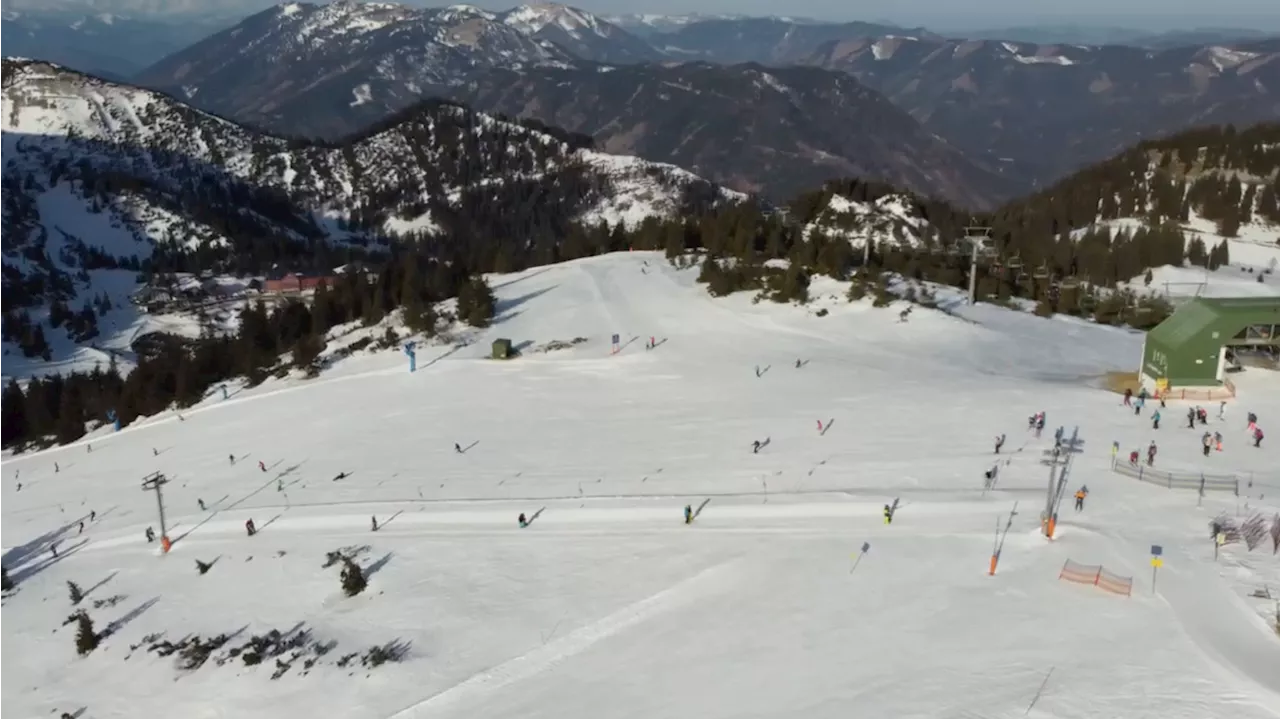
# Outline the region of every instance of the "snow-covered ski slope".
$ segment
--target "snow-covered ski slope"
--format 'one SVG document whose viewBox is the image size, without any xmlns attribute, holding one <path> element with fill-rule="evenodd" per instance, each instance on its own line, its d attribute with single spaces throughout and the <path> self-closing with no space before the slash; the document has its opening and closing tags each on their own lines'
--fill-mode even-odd
<svg viewBox="0 0 1280 719">
<path fill-rule="evenodd" d="M 737 297 L 716 300 L 656 254 L 629 252 L 494 278 L 501 319 L 463 350 L 421 349 L 414 375 L 399 352 L 349 359 L 317 381 L 274 381 L 109 434 L 3 463 L 3 562 L 19 588 L 3 602 L 3 715 L 44 718 L 86 707 L 82 717 L 458 718 L 849 717 L 1253 719 L 1280 716 L 1280 639 L 1263 618 L 1271 604 L 1248 595 L 1265 584 L 1280 591 L 1280 557 L 1232 544 L 1215 564 L 1206 522 L 1217 513 L 1280 508 L 1275 448 L 1247 446 L 1244 412 L 1280 418 L 1280 377 L 1257 370 L 1239 375 L 1240 398 L 1227 409 L 1225 452 L 1200 457 L 1198 432 L 1178 426 L 1184 407 L 1171 403 L 1160 431 L 1094 386 L 1098 374 L 1135 367 L 1142 337 L 1125 331 L 981 306 L 950 315 L 918 308 L 901 324 L 896 310 L 823 300 L 841 287 L 817 280 L 813 289 L 829 315 Z M 238 659 L 185 672 L 140 646 L 144 636 L 286 631 L 300 623 L 336 647 L 304 676 L 300 663 L 273 682 L 274 659 L 248 668 Z M 1255 474 L 1246 499 L 1170 491 L 1108 472 L 1113 439 L 1126 451 L 1159 441 L 1157 468 Z M 1080 426 L 1085 442 L 1069 490 L 1089 485 L 1085 512 L 1065 508 L 1055 542 L 1037 534 L 1048 469 L 1038 463 L 1057 425 Z M 91 592 L 83 604 L 100 630 L 117 621 L 118 630 L 87 658 L 75 656 L 67 580 Z M 322 569 L 326 551 L 369 544 L 358 561 L 372 568 L 365 594 L 343 598 L 336 567 Z M 1058 579 L 1067 558 L 1134 578 L 1130 598 Z M 138 485 L 152 471 L 164 472 L 173 551 L 164 557 L 142 535 L 156 520 L 155 498 Z M 406 659 L 370 670 L 334 667 L 335 657 L 399 639 L 410 644 Z M 986 574 L 996 525 L 1019 503 L 996 576 Z M 995 435 L 1009 436 L 996 491 L 981 491 Z M 498 336 L 527 347 L 519 360 L 483 359 Z M 1046 410 L 1049 427 L 1040 441 L 1025 431 L 1027 415 Z M 1148 550 L 1162 544 L 1165 561 L 1153 592 Z M 533 353 L 544 342 L 588 338 L 567 351 Z M 686 527 L 681 508 L 709 500 L 696 522 Z M 901 504 L 892 526 L 882 523 L 881 507 L 897 498 Z M 517 528 L 516 516 L 546 508 L 528 529 Z M 91 602 L 118 595 L 116 605 L 94 609 Z M 250 539 L 242 526 L 251 517 L 260 531 Z M 201 577 L 195 560 L 217 562 Z M 862 542 L 871 549 L 850 572 Z"/>
</svg>

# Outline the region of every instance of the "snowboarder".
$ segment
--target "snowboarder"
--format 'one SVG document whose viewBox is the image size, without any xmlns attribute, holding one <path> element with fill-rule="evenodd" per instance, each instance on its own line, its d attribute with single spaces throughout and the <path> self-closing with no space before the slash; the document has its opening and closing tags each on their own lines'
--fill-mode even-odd
<svg viewBox="0 0 1280 719">
<path fill-rule="evenodd" d="M 1153 429 L 1158 430 L 1161 415 L 1158 409 L 1153 414 L 1152 418 L 1153 422 Z"/>
<path fill-rule="evenodd" d="M 523 512 L 518 515 L 518 524 L 520 528 L 524 528 L 528 526 L 528 521 L 525 514 Z"/>
<path fill-rule="evenodd" d="M 455 443 L 455 452 L 459 454 L 463 453 L 459 443 Z"/>
<path fill-rule="evenodd" d="M 1255 426 L 1254 428 L 1253 437 L 1255 441 L 1255 447 L 1260 449 L 1260 444 L 1264 437 L 1264 433 L 1260 427 Z"/>
<path fill-rule="evenodd" d="M 754 440 L 756 441 L 753 441 L 753 454 L 754 454 L 758 453 L 759 447 L 760 449 L 761 444 L 758 440 Z"/>
<path fill-rule="evenodd" d="M 371 531 L 378 532 L 378 524 L 375 516 L 371 516 Z"/>
<path fill-rule="evenodd" d="M 1131 388 L 1126 388 L 1124 392 L 1123 405 L 1127 407 L 1132 405 L 1131 404 L 1133 393 Z"/>
<path fill-rule="evenodd" d="M 1075 511 L 1082 511 L 1086 494 L 1082 486 L 1082 488 L 1076 492 L 1074 496 L 1075 500 Z"/>
<path fill-rule="evenodd" d="M 693 520 L 693 511 L 691 505 L 685 505 L 683 512 L 684 514 L 684 520 L 686 524 L 690 524 Z"/>
<path fill-rule="evenodd" d="M 893 509 L 889 504 L 885 504 L 883 510 L 884 523 L 887 525 L 891 524 L 893 516 Z"/>
<path fill-rule="evenodd" d="M 999 454 L 1006 440 L 1006 435 L 1002 433 L 1002 434 L 995 438 L 994 451 L 995 454 Z"/>
<path fill-rule="evenodd" d="M 202 499 L 198 498 L 197 500 L 198 506 L 201 511 L 206 511 L 206 506 Z"/>
<path fill-rule="evenodd" d="M 247 533 L 247 535 L 251 537 L 255 535 L 256 531 L 256 528 L 252 518 L 245 521 L 245 526 Z"/>
<path fill-rule="evenodd" d="M 155 537 L 154 530 L 150 526 L 145 529 L 144 535 L 147 542 L 150 543 L 154 541 Z"/>
</svg>

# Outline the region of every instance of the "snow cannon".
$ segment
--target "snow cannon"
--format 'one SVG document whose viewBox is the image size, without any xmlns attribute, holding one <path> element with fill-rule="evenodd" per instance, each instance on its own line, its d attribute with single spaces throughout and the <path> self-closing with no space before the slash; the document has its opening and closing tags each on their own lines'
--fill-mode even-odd
<svg viewBox="0 0 1280 719">
<path fill-rule="evenodd" d="M 121 431 L 121 423 L 114 408 L 106 411 L 106 419 L 113 424 L 115 433 Z"/>
<path fill-rule="evenodd" d="M 409 359 L 409 370 L 411 374 L 416 371 L 416 342 L 409 342 L 404 345 L 403 350 Z"/>
</svg>

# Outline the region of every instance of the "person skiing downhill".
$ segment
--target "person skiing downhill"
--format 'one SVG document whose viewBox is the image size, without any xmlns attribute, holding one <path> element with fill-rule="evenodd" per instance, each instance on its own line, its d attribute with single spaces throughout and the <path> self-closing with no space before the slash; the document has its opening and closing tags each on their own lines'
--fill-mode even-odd
<svg viewBox="0 0 1280 719">
<path fill-rule="evenodd" d="M 1205 432 L 1202 437 L 1203 455 L 1208 457 L 1212 449 L 1212 436 L 1209 432 Z"/>
<path fill-rule="evenodd" d="M 753 442 L 753 454 L 757 453 L 760 448 L 761 444 L 758 440 L 754 441 Z"/>
<path fill-rule="evenodd" d="M 248 536 L 253 537 L 256 533 L 256 528 L 252 518 L 245 521 L 245 526 Z"/>
<path fill-rule="evenodd" d="M 889 504 L 885 504 L 883 510 L 884 523 L 887 525 L 892 523 L 893 513 L 893 509 Z"/>
<path fill-rule="evenodd" d="M 1149 466 L 1153 466 L 1155 457 L 1157 453 L 1157 447 L 1154 441 L 1152 441 L 1149 446 L 1147 452 L 1147 462 Z"/>
<path fill-rule="evenodd" d="M 379 527 L 375 516 L 371 516 L 371 531 L 377 532 Z"/>
<path fill-rule="evenodd" d="M 1225 411 L 1227 403 L 1226 401 L 1222 401 L 1221 400 L 1217 419 L 1220 421 L 1225 421 Z"/>
<path fill-rule="evenodd" d="M 1254 428 L 1253 437 L 1255 441 L 1255 447 L 1260 449 L 1260 442 L 1264 439 L 1264 435 L 1263 430 L 1259 427 L 1255 426 Z"/>
<path fill-rule="evenodd" d="M 1194 429 L 1195 425 L 1195 419 L 1196 417 L 1194 408 L 1189 408 L 1187 413 L 1188 423 L 1188 428 Z"/>
<path fill-rule="evenodd" d="M 455 452 L 461 455 L 462 451 L 462 450 L 459 443 L 455 443 Z"/>
<path fill-rule="evenodd" d="M 1156 410 L 1153 414 L 1152 418 L 1153 422 L 1153 429 L 1158 430 L 1161 416 L 1159 410 Z"/>
<path fill-rule="evenodd" d="M 686 524 L 690 524 L 693 520 L 693 511 L 691 505 L 685 505 L 683 512 L 684 512 L 684 520 Z"/>
<path fill-rule="evenodd" d="M 1002 433 L 1002 434 L 995 438 L 994 451 L 995 454 L 999 454 L 1006 440 L 1006 435 Z"/>
<path fill-rule="evenodd" d="M 267 470 L 263 461 L 261 459 L 258 464 L 259 467 L 261 471 L 265 473 Z"/>
<path fill-rule="evenodd" d="M 1215 446 L 1217 451 L 1222 452 L 1222 444 L 1223 440 L 1221 432 L 1215 432 L 1213 437 Z"/>
<path fill-rule="evenodd" d="M 518 515 L 518 524 L 520 528 L 524 528 L 528 526 L 528 521 L 525 514 L 523 512 Z"/>
<path fill-rule="evenodd" d="M 206 511 L 206 506 L 203 500 L 204 499 L 198 498 L 197 500 L 198 506 L 201 511 Z"/>
<path fill-rule="evenodd" d="M 1085 497 L 1087 496 L 1083 487 L 1074 494 L 1075 501 L 1075 511 L 1083 511 Z"/>
<path fill-rule="evenodd" d="M 148 543 L 153 542 L 155 537 L 153 529 L 150 526 L 145 529 L 144 535 Z"/>
</svg>

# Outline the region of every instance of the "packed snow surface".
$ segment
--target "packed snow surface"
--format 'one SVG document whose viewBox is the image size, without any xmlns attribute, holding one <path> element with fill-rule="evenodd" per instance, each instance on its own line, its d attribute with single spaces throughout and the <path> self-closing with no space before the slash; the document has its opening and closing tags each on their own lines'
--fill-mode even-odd
<svg viewBox="0 0 1280 719">
<path fill-rule="evenodd" d="M 1280 414 L 1280 377 L 1257 369 L 1238 375 L 1239 398 L 1212 427 L 1226 434 L 1225 451 L 1201 457 L 1198 434 L 1170 421 L 1157 432 L 1095 384 L 1103 372 L 1137 367 L 1141 335 L 1069 319 L 1044 319 L 984 305 L 910 314 L 830 299 L 844 289 L 832 280 L 814 281 L 815 302 L 830 311 L 753 302 L 747 294 L 716 300 L 657 254 L 637 251 L 490 278 L 499 300 L 497 321 L 462 348 L 420 344 L 415 374 L 399 350 L 347 359 L 316 380 L 285 379 L 219 392 L 195 408 L 142 420 L 114 435 L 107 428 L 72 446 L 4 459 L 3 563 L 19 586 L 4 601 L 3 715 L 113 717 L 591 717 L 958 717 L 1259 719 L 1280 716 L 1280 642 L 1253 590 L 1280 584 L 1280 559 L 1230 544 L 1216 562 L 1206 523 L 1219 512 L 1278 511 L 1275 449 L 1246 443 L 1244 413 L 1256 411 L 1264 426 Z M 300 664 L 273 681 L 274 659 L 249 667 L 237 658 L 187 671 L 145 649 L 144 637 L 288 630 L 300 623 L 336 647 L 305 674 Z M 1160 488 L 1109 472 L 1113 440 L 1125 451 L 1159 441 L 1157 468 L 1239 474 L 1253 480 L 1239 499 Z M 1048 469 L 1039 463 L 1057 425 L 1079 426 L 1084 443 L 1069 482 L 1090 487 L 1085 512 L 1065 507 L 1056 541 L 1037 533 Z M 352 599 L 340 593 L 337 567 L 321 568 L 327 551 L 367 544 L 368 590 Z M 67 581 L 78 583 L 97 629 L 116 628 L 87 658 L 75 655 Z M 1129 598 L 1058 579 L 1068 558 L 1134 578 Z M 171 554 L 142 537 L 157 522 L 155 497 L 138 483 L 154 470 L 165 473 Z M 409 644 L 404 660 L 373 669 L 336 667 L 336 657 L 395 640 Z M 996 575 L 988 576 L 994 529 L 1017 505 Z M 523 356 L 505 361 L 486 359 L 492 339 L 509 338 Z M 1048 412 L 1043 439 L 1025 432 L 1027 415 Z M 983 492 L 983 470 L 1006 460 L 993 491 Z M 1152 587 L 1150 545 L 1162 544 L 1164 565 Z M 690 526 L 680 519 L 685 504 L 704 509 Z M 900 508 L 889 526 L 880 513 L 896 497 Z M 991 443 L 1002 432 L 1009 440 L 997 459 Z M 523 530 L 515 517 L 541 511 Z M 215 563 L 199 576 L 193 560 Z"/>
</svg>

